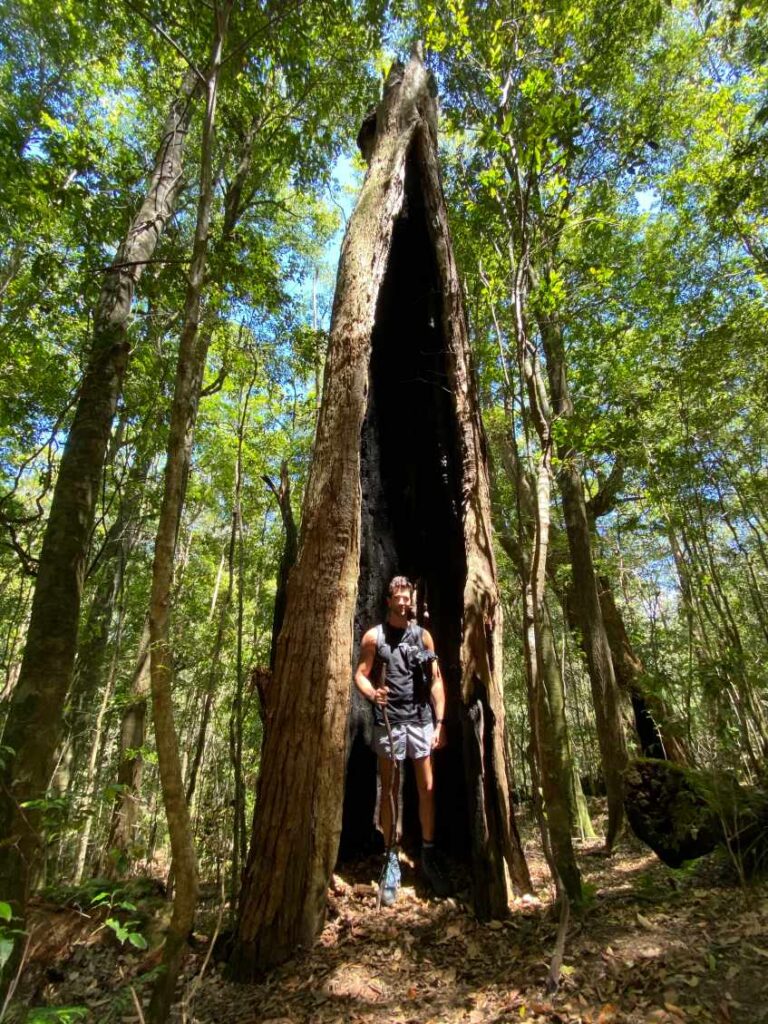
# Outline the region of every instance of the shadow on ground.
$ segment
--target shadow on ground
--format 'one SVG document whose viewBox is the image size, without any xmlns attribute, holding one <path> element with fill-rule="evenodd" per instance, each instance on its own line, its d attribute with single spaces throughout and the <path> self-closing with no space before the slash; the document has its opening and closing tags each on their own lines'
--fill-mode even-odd
<svg viewBox="0 0 768 1024">
<path fill-rule="evenodd" d="M 224 979 L 223 967 L 207 959 L 203 935 L 188 963 L 184 987 L 185 1005 L 175 1008 L 175 1020 L 201 1024 L 500 1024 L 523 1021 L 596 1024 L 768 1024 L 768 886 L 764 882 L 745 891 L 733 883 L 728 872 L 712 860 L 674 872 L 633 840 L 625 840 L 614 858 L 597 857 L 595 844 L 581 849 L 580 864 L 589 898 L 585 912 L 572 920 L 567 939 L 560 990 L 552 999 L 542 994 L 557 929 L 545 867 L 534 844 L 527 849 L 537 895 L 514 899 L 509 920 L 478 924 L 465 907 L 461 894 L 444 901 L 431 900 L 408 863 L 404 865 L 402 894 L 393 908 L 375 912 L 375 885 L 380 863 L 374 858 L 333 879 L 327 923 L 316 945 L 274 972 L 259 986 L 239 986 Z M 98 941 L 82 925 L 77 937 L 61 948 L 60 960 L 38 965 L 27 986 L 27 998 L 38 1004 L 87 1006 L 89 1021 L 139 1021 L 128 984 L 144 997 L 140 972 L 152 966 L 151 954 L 133 955 L 101 936 Z M 213 912 L 200 921 L 213 931 Z"/>
</svg>

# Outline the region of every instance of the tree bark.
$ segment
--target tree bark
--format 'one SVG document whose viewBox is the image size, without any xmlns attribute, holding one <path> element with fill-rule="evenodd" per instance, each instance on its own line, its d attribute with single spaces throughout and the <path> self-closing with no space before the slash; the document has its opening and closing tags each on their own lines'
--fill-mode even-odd
<svg viewBox="0 0 768 1024">
<path fill-rule="evenodd" d="M 115 519 L 108 531 L 98 556 L 97 581 L 81 634 L 71 687 L 67 702 L 71 709 L 66 722 L 70 735 L 72 774 L 75 779 L 83 761 L 82 753 L 87 744 L 92 709 L 98 698 L 99 688 L 103 686 L 111 630 L 118 596 L 122 588 L 125 570 L 138 535 L 140 508 L 152 457 L 150 450 L 137 455 L 129 473 L 124 493 Z"/>
<path fill-rule="evenodd" d="M 534 765 L 541 787 L 543 801 L 535 799 L 548 861 L 559 894 L 565 893 L 568 899 L 578 905 L 582 900 L 581 879 L 572 844 L 572 824 L 579 814 L 574 801 L 573 772 L 565 711 L 565 698 L 562 678 L 555 654 L 545 599 L 546 566 L 549 546 L 551 486 L 551 438 L 546 407 L 540 407 L 534 418 L 542 447 L 535 490 L 524 474 L 511 424 L 503 441 L 515 487 L 517 503 L 517 543 L 510 544 L 523 591 L 523 641 L 533 749 Z M 536 402 L 541 390 L 532 359 L 529 363 L 529 393 Z"/>
<path fill-rule="evenodd" d="M 0 847 L 0 891 L 12 898 L 15 914 L 21 916 L 40 869 L 41 852 L 39 812 L 20 807 L 26 801 L 45 798 L 62 730 L 64 701 L 70 685 L 76 647 L 79 612 L 86 558 L 107 445 L 129 353 L 128 322 L 136 285 L 172 212 L 181 183 L 183 149 L 196 87 L 194 77 L 189 74 L 168 116 L 146 197 L 105 277 L 95 314 L 91 351 L 56 482 L 42 548 L 23 663 L 5 727 L 3 743 L 15 753 L 5 761 L 0 798 L 0 834 L 10 840 Z"/>
<path fill-rule="evenodd" d="M 603 772 L 608 800 L 608 824 L 606 834 L 606 850 L 611 851 L 621 831 L 624 814 L 622 774 L 627 764 L 627 752 L 620 711 L 620 703 L 609 643 L 601 610 L 593 560 L 591 536 L 583 483 L 577 455 L 567 444 L 560 444 L 558 452 L 561 462 L 558 479 L 561 494 L 572 569 L 577 619 L 587 657 Z M 564 344 L 558 324 L 541 316 L 538 321 L 545 352 L 553 411 L 559 418 L 568 419 L 574 412 L 568 384 Z"/>
<path fill-rule="evenodd" d="M 213 167 L 214 130 L 222 54 L 232 3 L 226 3 L 214 9 L 215 33 L 206 85 L 207 98 L 201 149 L 199 202 L 185 304 L 170 425 L 164 491 L 156 538 L 150 605 L 151 658 L 150 663 L 153 714 L 162 793 L 170 835 L 175 883 L 173 910 L 163 950 L 162 971 L 154 985 L 149 1012 L 150 1024 L 163 1024 L 169 1014 L 189 932 L 192 927 L 198 892 L 197 863 L 183 782 L 172 702 L 172 655 L 169 636 L 171 592 L 174 559 L 189 470 L 193 435 L 207 353 L 208 332 L 199 332 L 200 311 L 208 249 L 209 229 L 214 196 Z"/>
<path fill-rule="evenodd" d="M 460 585 L 450 598 L 462 612 L 455 618 L 456 692 L 463 709 L 455 708 L 472 757 L 471 814 L 478 838 L 474 851 L 475 907 L 480 916 L 499 916 L 507 912 L 504 855 L 512 863 L 512 838 L 505 770 L 503 704 L 501 691 L 500 624 L 489 523 L 489 505 L 482 436 L 466 349 L 466 328 L 436 164 L 436 111 L 427 72 L 417 56 L 406 66 L 393 69 L 374 119 L 367 119 L 359 141 L 370 166 L 342 248 L 313 461 L 304 500 L 298 558 L 289 579 L 286 607 L 267 704 L 267 723 L 250 850 L 245 872 L 231 966 L 236 977 L 249 980 L 313 941 L 323 923 L 326 891 L 338 850 L 345 762 L 345 737 L 350 703 L 354 622 L 361 569 L 361 432 L 368 407 L 372 341 L 397 219 L 402 213 L 409 172 L 423 199 L 431 256 L 437 268 L 442 299 L 440 313 L 424 326 L 443 335 L 444 355 L 453 420 L 443 440 L 458 468 L 452 508 L 463 550 Z"/>
<path fill-rule="evenodd" d="M 285 612 L 288 577 L 297 557 L 298 545 L 298 530 L 295 522 L 291 500 L 291 490 L 287 464 L 284 459 L 281 465 L 279 486 L 274 484 L 270 477 L 264 476 L 264 481 L 273 493 L 277 501 L 285 533 L 279 568 L 273 616 L 272 641 L 270 651 L 270 671 L 274 672 L 277 643 Z"/>
<path fill-rule="evenodd" d="M 86 817 L 80 832 L 73 882 L 76 886 L 81 883 L 85 867 L 91 835 L 96 814 L 94 804 L 98 790 L 99 773 L 108 745 L 109 732 L 108 723 L 109 707 L 115 687 L 125 613 L 125 603 L 123 599 L 119 609 L 114 648 L 110 669 L 102 685 L 102 697 L 91 740 L 91 748 L 84 785 Z"/>
<path fill-rule="evenodd" d="M 118 780 L 118 791 L 113 808 L 105 855 L 102 859 L 105 873 L 113 879 L 126 873 L 132 859 L 131 849 L 136 840 L 135 831 L 138 817 L 139 801 L 143 764 L 142 748 L 144 744 L 147 701 L 150 692 L 149 669 L 149 648 L 150 644 L 149 621 L 147 617 L 142 633 L 130 688 L 130 699 L 123 711 L 120 728 Z"/>
<path fill-rule="evenodd" d="M 234 923 L 241 878 L 241 866 L 244 862 L 246 849 L 245 818 L 245 787 L 242 768 L 244 667 L 243 658 L 244 576 L 243 526 L 242 504 L 243 448 L 249 402 L 256 379 L 255 368 L 244 395 L 237 433 L 237 450 L 232 520 L 232 545 L 230 557 L 230 573 L 234 574 L 235 549 L 237 549 L 237 609 L 235 685 L 229 720 L 229 746 L 234 785 L 233 806 L 232 854 L 231 918 Z"/>
</svg>

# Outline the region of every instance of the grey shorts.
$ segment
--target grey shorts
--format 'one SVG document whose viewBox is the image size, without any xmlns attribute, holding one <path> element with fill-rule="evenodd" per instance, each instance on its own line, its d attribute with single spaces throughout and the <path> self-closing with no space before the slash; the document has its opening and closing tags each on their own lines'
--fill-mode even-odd
<svg viewBox="0 0 768 1024">
<path fill-rule="evenodd" d="M 409 758 L 421 759 L 430 755 L 434 728 L 432 721 L 426 723 L 410 722 L 396 723 L 391 726 L 394 746 L 394 759 L 399 761 Z M 382 725 L 375 725 L 372 747 L 377 756 L 392 759 L 389 738 L 386 727 Z"/>
</svg>

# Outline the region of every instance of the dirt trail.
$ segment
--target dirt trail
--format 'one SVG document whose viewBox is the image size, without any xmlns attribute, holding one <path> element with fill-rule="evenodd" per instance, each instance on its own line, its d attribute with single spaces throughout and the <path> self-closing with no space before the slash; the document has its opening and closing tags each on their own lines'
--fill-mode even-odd
<svg viewBox="0 0 768 1024">
<path fill-rule="evenodd" d="M 768 884 L 744 890 L 723 880 L 723 872 L 711 864 L 673 873 L 635 843 L 626 841 L 610 861 L 583 850 L 579 862 L 591 896 L 585 913 L 573 921 L 567 940 L 561 989 L 551 1000 L 542 994 L 557 927 L 542 862 L 528 850 L 538 895 L 514 900 L 510 920 L 479 925 L 466 910 L 460 896 L 444 901 L 431 900 L 409 864 L 404 864 L 404 884 L 396 906 L 375 913 L 375 882 L 379 862 L 373 859 L 334 879 L 326 927 L 316 945 L 251 988 L 225 981 L 222 966 L 209 961 L 191 1004 L 175 1010 L 175 1020 L 193 1024 L 497 1024 L 526 1021 L 584 1024 L 768 1024 Z M 97 942 L 81 921 L 78 936 L 45 950 L 45 962 L 31 971 L 26 996 L 35 1003 L 89 1007 L 88 1022 L 138 1022 L 128 981 L 142 997 L 141 971 L 153 966 L 152 954 L 131 954 L 100 932 Z M 206 958 L 203 936 L 187 966 L 185 994 Z M 213 915 L 203 916 L 200 927 L 213 931 Z"/>
</svg>

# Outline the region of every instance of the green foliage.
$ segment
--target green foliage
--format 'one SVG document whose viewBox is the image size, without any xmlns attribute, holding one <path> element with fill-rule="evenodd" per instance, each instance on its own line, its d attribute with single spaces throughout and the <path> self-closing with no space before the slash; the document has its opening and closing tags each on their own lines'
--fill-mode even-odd
<svg viewBox="0 0 768 1024">
<path fill-rule="evenodd" d="M 49 1007 L 33 1008 L 29 1010 L 25 1019 L 25 1024 L 68 1024 L 87 1019 L 90 1013 L 87 1007 L 81 1006 L 72 1006 L 70 1007 Z"/>
<path fill-rule="evenodd" d="M 0 901 L 0 971 L 2 971 L 12 955 L 16 943 L 25 933 L 19 928 L 14 925 L 15 916 L 11 905 L 4 901 Z"/>
<path fill-rule="evenodd" d="M 701 762 L 756 775 L 768 749 L 768 700 L 763 667 L 768 656 L 766 477 L 768 102 L 765 11 L 730 1 L 705 5 L 559 0 L 545 9 L 533 0 L 400 0 L 385 26 L 390 42 L 424 37 L 442 101 L 441 147 L 454 244 L 465 285 L 477 373 L 493 462 L 496 519 L 508 542 L 523 536 L 507 442 L 514 438 L 524 474 L 533 479 L 542 455 L 521 367 L 526 353 L 546 370 L 545 334 L 554 331 L 566 355 L 573 414 L 553 420 L 553 474 L 574 461 L 582 470 L 588 498 L 595 499 L 618 464 L 624 468 L 621 487 L 593 530 L 597 564 L 617 595 L 646 690 L 666 703 L 670 722 Z M 352 140 L 395 54 L 378 50 L 385 5 L 309 1 L 284 7 L 269 25 L 261 5 L 236 6 L 221 86 L 215 168 L 217 184 L 202 325 L 211 338 L 177 561 L 172 623 L 175 710 L 188 776 L 208 693 L 212 694 L 207 742 L 191 810 L 204 876 L 225 877 L 230 864 L 233 782 L 228 735 L 237 691 L 244 686 L 243 767 L 251 804 L 263 730 L 250 671 L 267 664 L 284 525 L 264 477 L 277 480 L 285 462 L 297 519 L 310 463 L 342 216 L 334 167 L 351 167 Z M 126 10 L 84 3 L 5 3 L 0 28 L 0 477 L 0 648 L 8 693 L 21 656 L 43 523 L 88 349 L 102 275 L 141 200 L 163 120 L 187 65 L 159 31 Z M 132 795 L 117 779 L 112 740 L 137 697 L 134 672 L 145 620 L 178 335 L 195 214 L 201 111 L 197 107 L 188 136 L 185 182 L 175 215 L 140 283 L 130 329 L 131 359 L 104 478 L 86 578 L 80 650 L 102 635 L 103 681 L 113 687 L 100 736 L 93 737 L 97 701 L 71 696 L 62 759 L 48 795 L 28 805 L 42 812 L 49 842 L 48 879 L 68 876 L 84 821 L 95 821 L 90 856 L 117 871 L 167 872 L 165 821 L 141 798 L 131 841 L 120 850 L 107 840 L 113 806 Z M 572 578 L 560 509 L 554 501 L 549 607 L 564 669 L 575 755 L 585 775 L 598 775 L 594 725 L 581 651 L 558 603 Z M 521 604 L 514 550 L 498 557 L 507 625 L 505 666 L 512 742 L 525 789 L 528 726 L 520 634 Z M 209 11 L 152 3 L 151 17 L 199 67 L 209 58 Z M 83 909 L 108 907 L 107 925 L 123 943 L 141 944 L 135 896 L 100 882 L 71 895 Z M 150 731 L 121 752 L 143 768 L 142 795 L 158 792 L 156 755 Z M 231 528 L 237 472 L 242 498 L 228 603 Z M 112 594 L 103 634 L 97 626 L 104 593 Z M 95 780 L 88 791 L 90 744 L 95 744 Z M 221 656 L 213 658 L 221 620 Z"/>
<path fill-rule="evenodd" d="M 128 942 L 137 949 L 142 950 L 146 949 L 148 946 L 147 940 L 138 929 L 140 922 L 135 919 L 129 919 L 122 921 L 118 918 L 110 917 L 105 920 L 105 926 L 113 931 L 116 937 L 121 943 Z M 119 904 L 124 909 L 136 909 L 134 908 L 128 908 L 126 904 Z"/>
<path fill-rule="evenodd" d="M 444 158 L 456 249 L 466 285 L 486 418 L 501 412 L 500 425 L 489 430 L 496 469 L 499 521 L 517 530 L 516 495 L 505 486 L 504 433 L 514 434 L 525 472 L 534 475 L 541 453 L 519 367 L 524 343 L 546 369 L 545 334 L 563 339 L 573 413 L 550 424 L 555 443 L 554 475 L 567 459 L 580 465 L 591 499 L 620 462 L 623 486 L 594 531 L 598 565 L 618 593 L 631 639 L 647 670 L 642 684 L 667 703 L 671 727 L 693 744 L 702 760 L 756 773 L 766 748 L 766 689 L 761 668 L 767 655 L 765 497 L 766 383 L 765 199 L 766 22 L 764 13 L 746 5 L 711 4 L 706 17 L 687 5 L 557 4 L 545 12 L 535 3 L 441 5 L 413 2 L 409 11 L 430 45 L 445 108 Z M 566 553 L 558 545 L 559 511 L 554 507 L 552 587 L 561 593 L 570 576 Z"/>
</svg>

